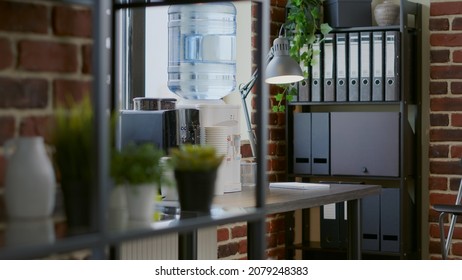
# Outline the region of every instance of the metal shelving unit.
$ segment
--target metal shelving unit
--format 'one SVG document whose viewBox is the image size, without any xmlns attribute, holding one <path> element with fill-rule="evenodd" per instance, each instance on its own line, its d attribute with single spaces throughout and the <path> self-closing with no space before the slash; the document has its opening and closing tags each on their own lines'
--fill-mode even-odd
<svg viewBox="0 0 462 280">
<path fill-rule="evenodd" d="M 92 5 L 93 18 L 93 101 L 95 116 L 94 128 L 96 132 L 94 142 L 98 152 L 94 156 L 97 168 L 95 181 L 96 197 L 94 204 L 95 225 L 92 231 L 86 234 L 64 238 L 49 244 L 41 244 L 26 246 L 0 247 L 0 259 L 29 259 L 45 257 L 57 253 L 64 253 L 84 249 L 91 249 L 93 259 L 103 259 L 110 258 L 110 251 L 124 241 L 174 232 L 187 233 L 202 227 L 244 221 L 248 221 L 248 259 L 264 259 L 266 246 L 265 239 L 261 238 L 265 233 L 265 189 L 267 185 L 265 160 L 267 132 L 265 125 L 258 125 L 256 131 L 259 142 L 256 153 L 257 161 L 257 184 L 255 198 L 255 208 L 249 209 L 244 213 L 218 217 L 201 217 L 182 220 L 164 227 L 156 227 L 144 228 L 116 232 L 109 230 L 107 220 L 108 198 L 111 187 L 108 173 L 110 145 L 109 120 L 107 112 L 111 107 L 111 100 L 115 96 L 114 81 L 114 51 L 116 43 L 114 39 L 115 29 L 115 16 L 118 11 L 123 9 L 142 8 L 153 6 L 183 4 L 201 2 L 215 2 L 210 0 L 196 1 L 177 0 L 172 1 L 126 0 L 115 1 L 107 0 L 65 0 L 60 2 L 66 3 Z M 262 68 L 264 62 L 266 58 L 266 51 L 269 47 L 269 1 L 263 0 L 253 1 L 256 14 L 258 19 L 256 27 L 258 56 L 254 59 L 258 68 Z M 263 83 L 263 79 L 259 78 L 257 82 L 260 92 L 257 98 L 257 124 L 267 124 L 267 110 L 268 86 Z"/>
<path fill-rule="evenodd" d="M 296 109 L 301 112 L 399 112 L 400 116 L 399 125 L 399 159 L 396 163 L 399 167 L 399 176 L 394 177 L 339 175 L 322 175 L 298 174 L 294 172 L 294 150 L 292 145 L 287 145 L 287 151 L 288 159 L 287 172 L 289 179 L 300 178 L 304 181 L 364 182 L 366 184 L 377 184 L 389 188 L 399 188 L 399 195 L 400 219 L 399 223 L 400 229 L 399 252 L 363 251 L 364 256 L 374 258 L 391 258 L 406 259 L 420 258 L 420 241 L 415 236 L 420 236 L 419 227 L 420 201 L 419 203 L 421 177 L 418 158 L 420 154 L 419 140 L 421 136 L 420 125 L 421 108 L 420 91 L 420 76 L 419 57 L 421 22 L 421 9 L 420 4 L 413 3 L 406 0 L 401 0 L 400 25 L 383 27 L 377 26 L 342 28 L 334 29 L 332 33 L 342 33 L 368 31 L 397 31 L 400 35 L 400 82 L 400 97 L 399 101 L 385 102 L 381 101 L 357 102 L 292 102 L 288 107 L 286 137 L 288 143 L 293 143 L 294 123 L 293 111 Z M 332 248 L 324 249 L 318 246 L 310 249 L 309 229 L 309 212 L 304 209 L 303 243 L 294 247 L 303 251 L 305 257 L 309 258 L 310 251 L 315 256 L 320 254 L 338 256 L 334 254 L 343 251 L 340 247 L 332 253 Z M 408 131 L 408 117 L 415 116 L 415 133 Z"/>
</svg>

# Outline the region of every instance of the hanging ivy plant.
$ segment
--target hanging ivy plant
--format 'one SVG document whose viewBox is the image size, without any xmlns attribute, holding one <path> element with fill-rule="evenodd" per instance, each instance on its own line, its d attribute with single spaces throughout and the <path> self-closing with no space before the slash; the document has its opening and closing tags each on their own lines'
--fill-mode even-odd
<svg viewBox="0 0 462 280">
<path fill-rule="evenodd" d="M 322 17 L 321 19 L 322 0 L 288 0 L 288 12 L 285 25 L 284 26 L 288 32 L 287 35 L 291 43 L 290 54 L 297 62 L 302 62 L 305 68 L 319 62 L 312 60 L 314 54 L 312 47 L 316 40 L 316 34 L 322 34 L 323 36 L 329 33 L 333 29 L 326 23 L 321 23 Z M 308 73 L 304 71 L 305 77 L 308 77 Z"/>
<path fill-rule="evenodd" d="M 309 76 L 308 67 L 320 62 L 313 60 L 314 51 L 313 50 L 313 44 L 316 40 L 316 34 L 322 34 L 323 36 L 329 33 L 333 29 L 326 23 L 322 23 L 322 14 L 321 12 L 323 0 L 289 0 L 287 6 L 288 11 L 285 24 L 286 35 L 291 43 L 290 52 L 291 57 L 303 66 L 303 73 L 306 80 Z M 280 86 L 283 92 L 278 93 L 275 98 L 278 104 L 273 106 L 273 112 L 285 112 L 285 107 L 283 104 L 284 97 L 287 102 L 291 102 L 297 94 L 297 87 L 289 85 Z"/>
<path fill-rule="evenodd" d="M 278 85 L 279 88 L 283 90 L 275 95 L 275 101 L 278 102 L 277 105 L 273 105 L 272 110 L 274 112 L 285 112 L 286 107 L 283 102 L 285 98 L 286 102 L 292 102 L 293 101 L 297 94 L 297 90 L 296 86 L 289 84 L 285 84 L 281 85 Z"/>
</svg>

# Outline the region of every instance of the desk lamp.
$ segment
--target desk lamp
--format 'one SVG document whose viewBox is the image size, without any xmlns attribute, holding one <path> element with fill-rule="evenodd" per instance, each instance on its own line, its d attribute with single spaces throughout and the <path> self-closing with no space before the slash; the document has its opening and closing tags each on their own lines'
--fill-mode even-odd
<svg viewBox="0 0 462 280">
<path fill-rule="evenodd" d="M 288 39 L 281 35 L 283 28 L 282 26 L 278 37 L 274 40 L 273 45 L 267 56 L 267 64 L 265 76 L 265 82 L 269 84 L 288 84 L 300 81 L 304 79 L 302 71 L 299 65 L 289 54 L 289 50 L 290 48 Z M 252 155 L 255 155 L 256 146 L 256 137 L 251 127 L 251 122 L 246 102 L 247 97 L 254 85 L 258 76 L 258 68 L 252 75 L 250 81 L 245 84 L 240 84 L 239 89 L 243 105 L 252 153 Z"/>
</svg>

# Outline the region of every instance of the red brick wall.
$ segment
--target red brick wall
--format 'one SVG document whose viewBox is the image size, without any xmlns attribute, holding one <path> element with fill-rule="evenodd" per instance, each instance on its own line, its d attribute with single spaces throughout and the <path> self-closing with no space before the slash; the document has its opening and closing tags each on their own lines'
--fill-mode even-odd
<svg viewBox="0 0 462 280">
<path fill-rule="evenodd" d="M 280 92 L 280 88 L 275 85 L 270 85 L 270 92 L 269 108 L 268 129 L 268 172 L 269 176 L 268 180 L 271 182 L 284 181 L 286 180 L 286 153 L 285 124 L 285 113 L 274 113 L 271 108 L 278 103 L 275 99 L 275 95 Z M 285 22 L 285 7 L 287 3 L 287 0 L 271 0 L 271 9 L 270 13 L 271 21 L 270 31 L 271 37 L 270 47 L 274 41 L 278 36 L 281 25 Z"/>
<path fill-rule="evenodd" d="M 243 223 L 230 224 L 218 227 L 217 233 L 218 249 L 217 255 L 218 259 L 247 259 L 247 225 L 244 221 Z M 267 243 L 266 258 L 273 259 L 285 259 L 285 248 L 284 244 L 285 238 L 285 223 L 283 214 L 275 214 L 273 215 L 269 215 L 266 220 L 266 235 L 261 238 L 265 238 Z"/>
<path fill-rule="evenodd" d="M 91 14 L 89 9 L 76 6 L 61 6 L 49 1 L 0 1 L 0 123 L 0 145 L 10 138 L 17 136 L 25 136 L 38 135 L 47 137 L 45 126 L 52 112 L 55 100 L 66 93 L 80 94 L 89 92 L 91 77 L 89 72 L 91 40 Z M 0 168 L 0 186 L 3 185 L 4 168 Z M 81 20 L 81 24 L 76 23 Z"/>
<path fill-rule="evenodd" d="M 3 152 L 1 148 L 6 140 L 19 136 L 43 136 L 49 144 L 48 126 L 54 105 L 65 94 L 70 93 L 76 95 L 89 94 L 91 83 L 90 67 L 91 61 L 91 11 L 85 7 L 66 5 L 61 5 L 56 1 L 19 1 L 15 0 L 5 1 L 1 0 L 0 5 L 0 194 L 4 185 L 5 161 Z M 5 220 L 5 211 L 2 198 L 0 201 L 0 220 Z M 3 241 L 2 232 L 0 234 L 0 245 Z"/>
<path fill-rule="evenodd" d="M 429 200 L 430 204 L 429 221 L 429 234 L 430 238 L 429 247 L 430 258 L 441 259 L 438 225 L 438 213 L 430 209 L 432 204 L 441 203 L 454 203 L 456 194 L 462 174 L 462 166 L 460 162 L 462 155 L 462 53 L 462 1 L 455 2 L 433 2 L 430 6 L 430 17 L 429 22 L 430 38 L 430 136 L 429 158 L 430 162 L 429 179 Z M 453 243 L 450 253 L 450 258 L 462 259 L 462 229 L 460 222 L 454 233 Z"/>
<path fill-rule="evenodd" d="M 273 182 L 284 181 L 286 176 L 286 160 L 285 151 L 286 147 L 285 130 L 285 113 L 271 113 L 271 106 L 277 103 L 274 98 L 278 90 L 277 86 L 270 86 L 270 99 L 268 102 L 268 107 L 270 112 L 268 124 L 267 123 L 268 131 L 268 180 Z M 218 248 L 218 258 L 223 259 L 246 259 L 247 255 L 246 246 L 247 242 L 246 235 L 246 223 L 239 223 L 219 227 L 217 232 Z M 266 222 L 267 226 L 266 237 L 267 243 L 267 248 L 266 252 L 267 258 L 276 259 L 284 259 L 285 250 L 284 243 L 284 214 L 269 215 Z M 278 35 L 281 24 L 285 21 L 285 7 L 288 0 L 272 0 L 270 13 L 271 23 L 270 33 L 271 37 L 270 46 L 272 42 Z M 252 94 L 253 101 L 252 104 L 252 122 L 255 126 L 255 98 L 254 93 L 259 90 L 254 88 Z M 243 147 L 242 153 L 244 157 L 251 154 L 249 147 Z M 252 47 L 255 48 L 255 40 L 253 40 Z"/>
</svg>

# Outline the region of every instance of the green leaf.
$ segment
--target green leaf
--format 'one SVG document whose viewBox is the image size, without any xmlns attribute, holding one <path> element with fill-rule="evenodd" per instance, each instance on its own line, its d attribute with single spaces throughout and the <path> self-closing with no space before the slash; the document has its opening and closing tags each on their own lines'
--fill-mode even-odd
<svg viewBox="0 0 462 280">
<path fill-rule="evenodd" d="M 279 108 L 279 112 L 285 112 L 285 106 L 284 105 L 280 105 Z"/>
<path fill-rule="evenodd" d="M 314 58 L 313 58 L 310 63 L 311 66 L 317 65 L 319 63 L 318 59 Z"/>
<path fill-rule="evenodd" d="M 302 1 L 303 0 L 291 0 L 293 6 L 300 6 Z"/>
<path fill-rule="evenodd" d="M 140 145 L 136 145 L 131 143 L 120 150 L 115 150 L 112 152 L 111 167 L 111 176 L 118 184 L 127 183 L 131 184 L 152 183 L 159 182 L 162 177 L 162 173 L 163 169 L 159 162 L 163 155 L 163 151 L 157 148 L 152 143 L 147 143 Z"/>
<path fill-rule="evenodd" d="M 303 13 L 298 13 L 300 14 L 297 14 L 295 18 L 297 20 L 295 21 L 302 22 L 304 20 L 305 16 Z"/>
<path fill-rule="evenodd" d="M 201 171 L 212 170 L 218 168 L 222 161 L 225 156 L 217 154 L 215 148 L 211 146 L 185 144 L 178 148 L 174 148 L 170 150 L 171 158 L 170 163 L 172 167 L 176 170 L 182 170 Z"/>
<path fill-rule="evenodd" d="M 279 102 L 283 100 L 284 94 L 283 93 L 279 93 L 275 96 L 275 100 Z"/>
<path fill-rule="evenodd" d="M 287 102 L 290 102 L 294 100 L 295 95 L 287 95 L 286 98 Z"/>
<path fill-rule="evenodd" d="M 275 105 L 273 106 L 272 107 L 272 111 L 276 113 L 278 112 L 278 107 L 279 106 Z"/>
<path fill-rule="evenodd" d="M 319 7 L 314 7 L 310 10 L 311 16 L 312 14 L 313 19 L 319 19 L 320 17 L 320 11 Z"/>
<path fill-rule="evenodd" d="M 306 42 L 307 40 L 307 44 L 311 45 L 312 44 L 316 41 L 316 37 L 315 34 L 309 34 L 307 37 Z"/>
<path fill-rule="evenodd" d="M 322 23 L 320 27 L 320 30 L 323 35 L 325 35 L 332 31 L 332 29 L 329 24 L 325 23 Z"/>
<path fill-rule="evenodd" d="M 294 96 L 297 95 L 297 90 L 296 86 L 292 86 L 294 87 L 291 87 L 288 93 L 288 95 Z"/>
</svg>

